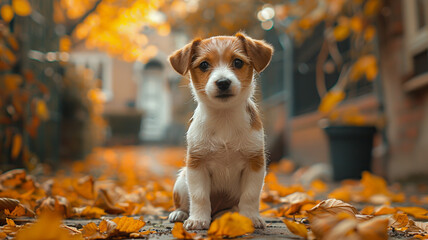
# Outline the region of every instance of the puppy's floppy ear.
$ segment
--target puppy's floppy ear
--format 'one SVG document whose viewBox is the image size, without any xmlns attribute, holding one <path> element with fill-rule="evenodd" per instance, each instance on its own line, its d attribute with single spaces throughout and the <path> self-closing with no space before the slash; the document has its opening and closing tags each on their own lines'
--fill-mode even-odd
<svg viewBox="0 0 428 240">
<path fill-rule="evenodd" d="M 195 50 L 195 49 L 199 44 L 201 41 L 201 39 L 196 39 L 182 48 L 176 51 L 171 55 L 169 56 L 169 60 L 172 66 L 176 72 L 182 75 L 184 75 L 188 72 L 189 68 L 194 56 Z"/>
<path fill-rule="evenodd" d="M 259 73 L 263 71 L 268 65 L 269 64 L 272 57 L 273 51 L 273 47 L 269 44 L 261 40 L 255 40 L 249 37 L 242 33 L 237 33 L 236 36 L 243 44 L 245 48 L 245 50 L 247 54 L 250 58 L 252 62 L 254 69 Z"/>
</svg>

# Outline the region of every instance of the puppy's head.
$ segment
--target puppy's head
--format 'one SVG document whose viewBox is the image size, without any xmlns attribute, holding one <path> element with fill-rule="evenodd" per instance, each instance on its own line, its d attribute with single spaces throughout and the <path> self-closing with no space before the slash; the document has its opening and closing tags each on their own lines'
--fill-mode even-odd
<svg viewBox="0 0 428 240">
<path fill-rule="evenodd" d="M 184 75 L 190 73 L 192 86 L 196 97 L 205 103 L 217 107 L 223 107 L 232 105 L 246 100 L 251 96 L 254 89 L 253 76 L 255 70 L 258 74 L 265 69 L 269 63 L 274 49 L 268 44 L 263 41 L 253 39 L 239 32 L 236 36 L 224 36 L 214 37 L 203 40 L 199 39 L 194 40 L 181 49 L 173 53 L 169 58 L 171 65 L 179 74 Z"/>
</svg>

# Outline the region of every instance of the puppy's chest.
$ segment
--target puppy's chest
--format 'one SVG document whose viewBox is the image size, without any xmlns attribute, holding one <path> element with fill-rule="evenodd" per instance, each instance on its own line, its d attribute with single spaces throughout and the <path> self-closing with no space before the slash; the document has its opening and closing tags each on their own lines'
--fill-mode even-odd
<svg viewBox="0 0 428 240">
<path fill-rule="evenodd" d="M 232 151 L 223 151 L 211 152 L 207 157 L 206 166 L 211 177 L 212 181 L 212 189 L 223 189 L 227 188 L 232 187 L 231 184 L 234 185 L 239 183 L 242 171 L 248 164 L 246 157 L 240 152 Z"/>
<path fill-rule="evenodd" d="M 227 154 L 234 152 L 252 150 L 250 149 L 261 147 L 263 144 L 263 133 L 254 131 L 251 128 L 248 122 L 244 121 L 239 122 L 235 121 L 208 121 L 206 122 L 195 122 L 189 130 L 188 137 L 188 143 L 190 147 L 197 146 L 201 151 L 216 152 L 221 152 Z"/>
</svg>

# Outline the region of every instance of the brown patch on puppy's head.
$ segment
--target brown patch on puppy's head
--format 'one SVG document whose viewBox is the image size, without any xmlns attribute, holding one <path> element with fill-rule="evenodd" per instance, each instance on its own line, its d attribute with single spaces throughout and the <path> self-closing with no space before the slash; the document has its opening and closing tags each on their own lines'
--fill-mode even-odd
<svg viewBox="0 0 428 240">
<path fill-rule="evenodd" d="M 249 37 L 242 33 L 238 33 L 237 32 L 236 37 L 240 39 L 244 45 L 247 53 L 251 60 L 254 68 L 259 73 L 263 71 L 268 65 L 269 64 L 273 54 L 273 47 L 265 42 L 261 40 L 255 40 Z"/>
<path fill-rule="evenodd" d="M 176 72 L 182 75 L 186 75 L 189 69 L 194 53 L 196 46 L 202 41 L 199 39 L 195 39 L 184 47 L 183 48 L 176 51 L 171 55 L 169 56 L 169 60 L 172 66 Z"/>
<path fill-rule="evenodd" d="M 252 95 L 253 89 L 253 69 L 260 73 L 267 66 L 271 58 L 273 49 L 263 41 L 255 40 L 240 33 L 235 36 L 222 36 L 214 37 L 202 40 L 197 39 L 171 55 L 169 60 L 174 69 L 182 75 L 190 74 L 193 87 L 197 96 L 201 97 L 204 102 L 212 103 L 212 106 L 216 107 L 246 100 Z"/>
</svg>

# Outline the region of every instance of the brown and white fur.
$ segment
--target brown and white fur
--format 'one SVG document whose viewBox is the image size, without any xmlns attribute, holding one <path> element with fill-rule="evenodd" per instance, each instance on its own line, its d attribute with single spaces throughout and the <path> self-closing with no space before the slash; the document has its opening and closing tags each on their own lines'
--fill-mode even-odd
<svg viewBox="0 0 428 240">
<path fill-rule="evenodd" d="M 212 220 L 226 211 L 236 211 L 252 220 L 253 224 L 256 228 L 264 228 L 266 224 L 259 214 L 259 205 L 260 195 L 264 180 L 266 164 L 264 146 L 264 131 L 256 105 L 253 100 L 256 82 L 254 76 L 264 70 L 270 62 L 273 52 L 273 48 L 263 41 L 253 39 L 241 33 L 234 36 L 219 36 L 202 40 L 197 39 L 171 55 L 169 59 L 172 66 L 178 73 L 184 76 L 189 74 L 191 82 L 190 87 L 198 104 L 191 121 L 187 134 L 187 152 L 186 165 L 180 172 L 174 187 L 174 201 L 176 209 L 169 216 L 170 222 L 183 221 L 186 229 L 207 229 Z"/>
</svg>

